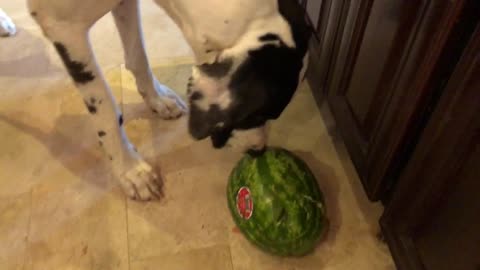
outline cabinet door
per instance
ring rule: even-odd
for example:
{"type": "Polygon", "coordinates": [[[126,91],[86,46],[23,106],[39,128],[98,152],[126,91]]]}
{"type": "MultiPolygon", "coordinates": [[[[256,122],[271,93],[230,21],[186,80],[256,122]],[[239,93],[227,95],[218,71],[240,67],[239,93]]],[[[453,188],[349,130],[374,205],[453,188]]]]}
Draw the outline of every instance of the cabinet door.
{"type": "Polygon", "coordinates": [[[476,9],[470,9],[476,21],[476,29],[472,38],[441,97],[438,105],[432,115],[407,166],[399,181],[391,201],[387,206],[381,221],[381,225],[399,270],[480,270],[480,233],[479,229],[480,217],[480,146],[480,27],[479,19],[480,5],[477,1],[476,9]]]}
{"type": "Polygon", "coordinates": [[[328,104],[370,200],[385,199],[409,153],[411,143],[415,140],[422,122],[422,115],[428,107],[429,98],[436,82],[441,81],[440,73],[435,75],[435,67],[450,32],[464,1],[390,0],[343,0],[341,6],[341,15],[336,27],[335,41],[325,85],[328,104]]]}

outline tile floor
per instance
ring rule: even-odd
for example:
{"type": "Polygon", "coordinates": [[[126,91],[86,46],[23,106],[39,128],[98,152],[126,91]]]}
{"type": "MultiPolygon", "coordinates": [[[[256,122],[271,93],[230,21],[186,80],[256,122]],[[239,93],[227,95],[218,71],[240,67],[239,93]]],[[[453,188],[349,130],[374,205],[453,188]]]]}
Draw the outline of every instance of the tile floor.
{"type": "MultiPolygon", "coordinates": [[[[382,206],[368,202],[341,141],[331,135],[314,101],[308,85],[303,82],[298,93],[281,118],[270,126],[270,144],[283,146],[297,153],[308,163],[316,175],[325,194],[331,224],[327,237],[312,254],[302,258],[278,258],[263,253],[248,243],[236,230],[227,208],[225,193],[227,175],[242,154],[227,150],[213,150],[208,141],[194,142],[186,132],[186,117],[176,121],[159,121],[146,108],[136,91],[133,78],[121,65],[122,52],[110,16],[103,18],[91,33],[100,63],[125,115],[127,134],[147,160],[156,165],[164,180],[164,198],[160,201],[141,203],[127,200],[110,174],[96,142],[95,135],[89,128],[89,119],[82,102],[53,51],[26,13],[23,1],[0,0],[0,6],[12,16],[20,30],[18,36],[0,41],[0,270],[111,270],[144,270],[148,269],[187,270],[193,269],[224,270],[306,270],[311,269],[340,270],[395,270],[387,247],[376,239],[382,206]]],[[[161,81],[183,94],[192,57],[178,30],[168,18],[148,0],[142,8],[148,51],[157,76],[161,81]],[[165,31],[153,31],[160,23],[165,31]]]]}

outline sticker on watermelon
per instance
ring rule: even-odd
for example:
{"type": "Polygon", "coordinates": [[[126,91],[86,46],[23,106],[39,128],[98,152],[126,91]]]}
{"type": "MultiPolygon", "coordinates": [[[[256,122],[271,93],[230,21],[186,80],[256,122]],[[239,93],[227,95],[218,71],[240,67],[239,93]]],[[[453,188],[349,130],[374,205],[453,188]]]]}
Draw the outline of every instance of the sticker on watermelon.
{"type": "Polygon", "coordinates": [[[250,190],[246,187],[241,187],[237,193],[236,202],[238,214],[244,219],[246,220],[250,219],[253,213],[253,199],[252,199],[250,190]]]}

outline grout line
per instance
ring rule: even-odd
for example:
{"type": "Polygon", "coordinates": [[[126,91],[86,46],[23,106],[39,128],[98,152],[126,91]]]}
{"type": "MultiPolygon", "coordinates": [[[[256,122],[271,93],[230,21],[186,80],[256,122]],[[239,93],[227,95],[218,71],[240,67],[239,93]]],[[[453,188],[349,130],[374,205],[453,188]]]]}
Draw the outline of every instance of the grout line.
{"type": "Polygon", "coordinates": [[[29,192],[29,215],[27,227],[27,238],[23,263],[21,269],[24,270],[26,269],[27,262],[30,258],[30,239],[32,222],[33,206],[33,201],[32,203],[33,197],[33,188],[31,188],[29,192]]]}
{"type": "Polygon", "coordinates": [[[230,258],[231,270],[234,270],[235,268],[233,262],[233,258],[231,246],[230,242],[230,238],[229,240],[228,247],[230,258]]]}
{"type": "Polygon", "coordinates": [[[132,269],[131,268],[130,257],[130,248],[129,233],[128,216],[128,197],[127,199],[125,195],[124,197],[125,210],[126,224],[126,228],[127,246],[127,262],[128,270],[132,269]]]}

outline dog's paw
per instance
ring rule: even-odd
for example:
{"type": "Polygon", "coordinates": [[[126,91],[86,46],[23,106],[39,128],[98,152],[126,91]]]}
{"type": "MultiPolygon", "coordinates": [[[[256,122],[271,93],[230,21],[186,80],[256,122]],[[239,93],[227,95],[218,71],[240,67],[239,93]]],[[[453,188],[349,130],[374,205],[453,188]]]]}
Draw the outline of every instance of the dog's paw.
{"type": "Polygon", "coordinates": [[[184,101],[173,91],[166,86],[161,84],[155,80],[155,90],[157,94],[152,97],[148,97],[148,102],[153,112],[157,114],[164,119],[174,119],[178,118],[187,112],[187,107],[184,101]]]}
{"type": "Polygon", "coordinates": [[[122,175],[120,180],[123,189],[129,198],[136,200],[146,201],[154,199],[159,199],[161,196],[161,181],[157,174],[153,170],[151,166],[140,158],[138,156],[130,168],[122,175]]]}

